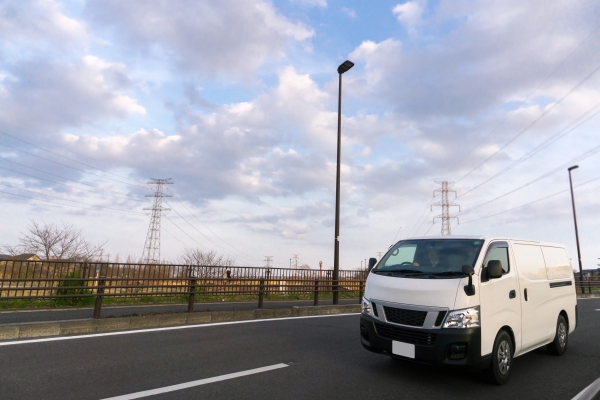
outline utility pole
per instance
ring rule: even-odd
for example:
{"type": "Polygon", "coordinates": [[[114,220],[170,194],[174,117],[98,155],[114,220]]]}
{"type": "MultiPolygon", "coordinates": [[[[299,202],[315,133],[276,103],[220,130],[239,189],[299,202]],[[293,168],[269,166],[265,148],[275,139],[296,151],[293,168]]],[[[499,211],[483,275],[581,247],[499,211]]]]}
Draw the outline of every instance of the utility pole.
{"type": "Polygon", "coordinates": [[[444,181],[436,181],[436,183],[440,184],[441,188],[434,190],[434,198],[437,192],[442,194],[442,200],[431,205],[431,209],[432,211],[434,206],[442,206],[442,213],[439,215],[433,217],[433,223],[435,223],[435,219],[439,217],[442,221],[441,234],[443,236],[447,236],[451,235],[451,219],[456,219],[458,223],[458,217],[454,216],[450,214],[449,207],[455,206],[459,207],[460,212],[460,205],[454,203],[449,200],[448,195],[450,192],[454,193],[456,199],[456,190],[450,189],[454,182],[444,181]]]}
{"type": "Polygon", "coordinates": [[[299,254],[294,254],[293,257],[294,262],[293,267],[295,269],[299,268],[298,267],[298,262],[299,254]]]}
{"type": "Polygon", "coordinates": [[[378,261],[381,260],[382,254],[382,252],[377,252],[378,256],[378,261]]]}
{"type": "Polygon", "coordinates": [[[163,194],[164,185],[175,183],[170,178],[166,179],[158,179],[152,178],[148,183],[151,189],[154,185],[154,193],[152,194],[146,195],[146,197],[153,197],[154,201],[152,207],[143,209],[146,210],[152,211],[150,224],[148,230],[142,258],[145,263],[150,264],[155,264],[160,263],[160,244],[161,222],[161,218],[163,211],[168,211],[171,209],[162,207],[162,199],[165,197],[173,197],[170,195],[163,194]]]}
{"type": "Polygon", "coordinates": [[[574,223],[576,238],[576,242],[578,257],[581,285],[582,295],[585,291],[583,284],[583,278],[584,280],[582,265],[582,259],[581,255],[579,239],[577,221],[574,196],[571,174],[572,170],[579,168],[578,165],[576,165],[569,168],[568,167],[570,189],[572,204],[573,215],[574,223]]]}

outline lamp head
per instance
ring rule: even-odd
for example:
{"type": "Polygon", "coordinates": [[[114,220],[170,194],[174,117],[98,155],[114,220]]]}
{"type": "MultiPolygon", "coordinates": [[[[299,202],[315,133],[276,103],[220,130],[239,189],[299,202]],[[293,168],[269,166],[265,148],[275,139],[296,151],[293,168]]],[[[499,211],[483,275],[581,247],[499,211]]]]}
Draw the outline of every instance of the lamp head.
{"type": "Polygon", "coordinates": [[[579,168],[579,167],[580,166],[577,165],[573,166],[569,168],[568,167],[568,171],[572,171],[571,170],[579,168]]]}
{"type": "Polygon", "coordinates": [[[337,71],[339,74],[343,74],[354,66],[354,63],[348,60],[347,60],[341,64],[338,68],[337,71]]]}

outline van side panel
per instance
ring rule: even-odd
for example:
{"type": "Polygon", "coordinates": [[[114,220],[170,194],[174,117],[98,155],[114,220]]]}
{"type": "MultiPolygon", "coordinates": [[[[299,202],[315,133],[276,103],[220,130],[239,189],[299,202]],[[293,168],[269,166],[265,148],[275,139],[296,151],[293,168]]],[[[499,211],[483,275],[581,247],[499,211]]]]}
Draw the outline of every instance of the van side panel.
{"type": "Polygon", "coordinates": [[[535,244],[513,243],[513,250],[519,275],[521,305],[522,313],[522,353],[549,342],[553,339],[556,320],[558,316],[551,301],[551,295],[549,283],[547,279],[546,266],[541,247],[535,244]]]}
{"type": "Polygon", "coordinates": [[[566,250],[564,248],[551,246],[543,246],[541,247],[545,262],[551,295],[550,308],[557,319],[559,314],[563,309],[567,312],[569,327],[571,333],[575,328],[576,323],[575,306],[577,302],[576,298],[575,287],[573,272],[566,250]]]}

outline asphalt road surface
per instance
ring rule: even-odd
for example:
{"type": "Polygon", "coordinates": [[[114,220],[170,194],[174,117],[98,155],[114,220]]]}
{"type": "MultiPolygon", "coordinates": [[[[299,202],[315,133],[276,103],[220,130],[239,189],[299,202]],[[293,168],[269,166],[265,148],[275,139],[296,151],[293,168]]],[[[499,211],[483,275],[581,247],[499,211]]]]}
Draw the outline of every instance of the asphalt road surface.
{"type": "MultiPolygon", "coordinates": [[[[0,311],[0,325],[19,323],[58,321],[92,318],[93,312],[93,307],[83,307],[79,308],[22,309],[4,310],[0,311]]],[[[107,306],[102,306],[101,317],[113,317],[137,314],[177,312],[187,312],[187,303],[171,304],[133,305],[107,306]]],[[[194,311],[216,311],[257,309],[258,301],[195,303],[194,311]]],[[[313,306],[313,300],[298,300],[296,301],[264,301],[263,308],[289,308],[295,306],[313,306]]],[[[358,304],[358,299],[340,299],[339,304],[358,304]]],[[[332,300],[320,299],[319,305],[332,305],[332,300]]]]}
{"type": "Polygon", "coordinates": [[[115,397],[123,399],[141,398],[160,399],[371,399],[570,399],[600,376],[600,299],[579,300],[580,327],[570,338],[568,351],[564,357],[551,356],[543,348],[514,359],[514,369],[509,384],[499,387],[485,383],[477,372],[434,367],[395,360],[365,351],[359,343],[359,315],[349,315],[301,318],[270,321],[233,323],[199,327],[153,330],[127,334],[104,334],[66,339],[70,337],[53,338],[49,341],[33,340],[0,346],[0,398],[5,399],[105,399],[115,397]]]}

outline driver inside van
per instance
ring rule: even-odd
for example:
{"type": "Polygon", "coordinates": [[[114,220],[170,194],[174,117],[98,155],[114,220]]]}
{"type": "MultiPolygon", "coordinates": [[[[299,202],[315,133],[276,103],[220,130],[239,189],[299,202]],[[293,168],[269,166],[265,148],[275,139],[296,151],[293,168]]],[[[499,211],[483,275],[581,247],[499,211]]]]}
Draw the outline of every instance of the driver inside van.
{"type": "MultiPolygon", "coordinates": [[[[429,247],[428,252],[428,256],[430,264],[430,265],[434,267],[438,265],[440,261],[439,254],[438,250],[437,249],[433,247],[429,247]]],[[[413,266],[420,266],[419,262],[415,262],[414,261],[413,266]]]]}

